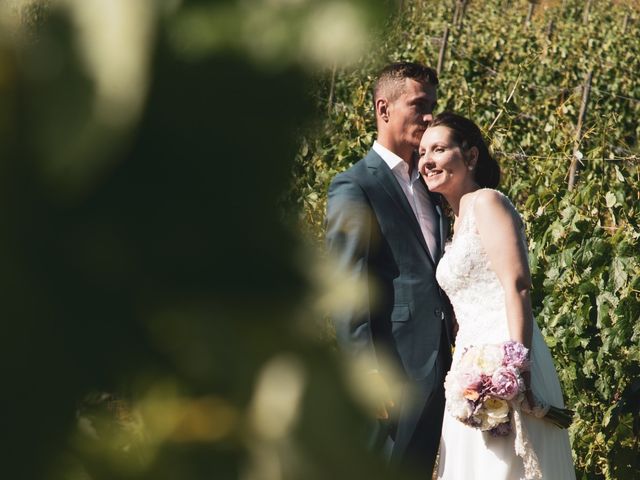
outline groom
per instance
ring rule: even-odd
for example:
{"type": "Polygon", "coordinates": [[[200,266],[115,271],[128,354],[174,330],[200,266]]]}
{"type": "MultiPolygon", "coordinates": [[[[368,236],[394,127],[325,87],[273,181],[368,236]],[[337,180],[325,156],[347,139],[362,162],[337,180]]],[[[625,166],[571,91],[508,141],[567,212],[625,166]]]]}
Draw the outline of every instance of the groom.
{"type": "Polygon", "coordinates": [[[434,70],[418,63],[403,62],[392,64],[383,69],[375,83],[374,102],[378,137],[365,158],[334,178],[329,189],[327,215],[327,245],[343,271],[366,286],[366,299],[364,308],[355,307],[334,315],[337,339],[341,349],[367,365],[370,381],[390,387],[382,389],[391,393],[380,399],[378,418],[372,437],[372,448],[384,450],[392,463],[412,469],[430,478],[438,448],[444,407],[444,377],[451,363],[452,325],[449,303],[436,282],[435,269],[443,250],[448,226],[436,195],[430,194],[417,170],[416,151],[436,103],[437,76],[434,70]]]}

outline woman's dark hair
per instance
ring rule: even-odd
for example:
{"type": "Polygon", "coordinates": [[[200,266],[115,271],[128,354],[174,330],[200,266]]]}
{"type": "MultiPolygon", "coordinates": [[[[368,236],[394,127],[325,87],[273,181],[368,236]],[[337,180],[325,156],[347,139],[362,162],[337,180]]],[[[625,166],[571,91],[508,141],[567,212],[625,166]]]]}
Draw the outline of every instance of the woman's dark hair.
{"type": "Polygon", "coordinates": [[[465,152],[475,146],[479,153],[474,173],[475,180],[481,188],[496,188],[500,181],[500,168],[497,162],[491,154],[479,128],[472,120],[451,112],[442,112],[435,117],[429,125],[429,127],[442,126],[449,128],[452,133],[452,138],[455,144],[459,146],[465,152]]]}

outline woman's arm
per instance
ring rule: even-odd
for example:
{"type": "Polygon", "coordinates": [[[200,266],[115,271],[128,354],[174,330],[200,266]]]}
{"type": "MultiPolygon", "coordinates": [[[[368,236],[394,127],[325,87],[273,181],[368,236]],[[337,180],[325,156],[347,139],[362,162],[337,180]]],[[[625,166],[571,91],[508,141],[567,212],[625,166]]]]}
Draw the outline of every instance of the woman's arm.
{"type": "Polygon", "coordinates": [[[477,227],[482,245],[488,255],[492,268],[496,274],[505,292],[505,304],[509,331],[511,339],[520,342],[530,349],[533,327],[533,317],[530,296],[531,281],[525,245],[520,236],[521,220],[506,199],[498,192],[491,190],[483,190],[478,192],[474,207],[477,227]]]}

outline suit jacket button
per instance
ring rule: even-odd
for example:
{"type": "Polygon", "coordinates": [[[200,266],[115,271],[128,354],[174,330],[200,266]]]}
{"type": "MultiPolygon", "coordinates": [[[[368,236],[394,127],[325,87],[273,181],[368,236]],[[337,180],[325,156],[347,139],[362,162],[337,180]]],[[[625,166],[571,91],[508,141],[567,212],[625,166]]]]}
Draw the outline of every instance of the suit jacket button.
{"type": "Polygon", "coordinates": [[[436,317],[440,317],[442,312],[440,308],[435,308],[434,311],[434,313],[436,317]]]}

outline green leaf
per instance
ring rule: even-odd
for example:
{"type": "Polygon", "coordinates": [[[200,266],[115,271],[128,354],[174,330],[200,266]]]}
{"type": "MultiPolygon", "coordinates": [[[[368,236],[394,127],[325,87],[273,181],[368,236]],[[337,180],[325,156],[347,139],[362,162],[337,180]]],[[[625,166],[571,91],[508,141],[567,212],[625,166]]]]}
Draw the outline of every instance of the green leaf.
{"type": "Polygon", "coordinates": [[[624,182],[624,177],[621,172],[618,166],[615,166],[615,171],[617,180],[621,182],[624,182]]]}
{"type": "Polygon", "coordinates": [[[624,261],[619,257],[615,257],[612,262],[611,268],[611,272],[610,276],[613,283],[615,293],[625,286],[628,278],[628,274],[626,270],[626,266],[624,261]]]}

